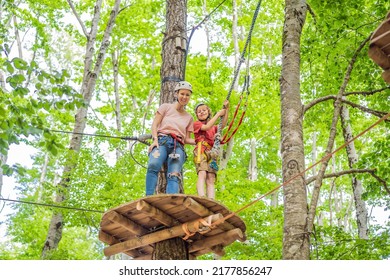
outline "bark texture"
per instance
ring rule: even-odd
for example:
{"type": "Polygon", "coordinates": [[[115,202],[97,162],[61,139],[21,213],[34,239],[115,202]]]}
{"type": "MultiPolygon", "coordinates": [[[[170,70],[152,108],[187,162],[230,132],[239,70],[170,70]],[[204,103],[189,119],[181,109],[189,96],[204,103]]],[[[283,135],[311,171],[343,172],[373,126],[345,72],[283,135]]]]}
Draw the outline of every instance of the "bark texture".
{"type": "MultiPolygon", "coordinates": [[[[174,90],[177,82],[185,79],[185,53],[188,40],[186,32],[187,26],[187,0],[166,0],[166,28],[162,45],[162,64],[160,72],[162,82],[160,98],[160,104],[167,103],[172,103],[175,101],[174,90]]],[[[154,249],[152,257],[153,260],[188,260],[189,256],[188,249],[185,241],[181,238],[174,238],[156,243],[154,249]]],[[[157,193],[165,193],[166,187],[166,173],[163,168],[159,175],[157,193]]],[[[180,193],[184,193],[183,182],[182,180],[180,189],[180,193]]]]}
{"type": "MultiPolygon", "coordinates": [[[[283,33],[282,60],[282,71],[280,80],[281,102],[281,149],[283,181],[285,182],[297,174],[303,171],[305,166],[304,159],[303,130],[302,126],[303,112],[303,108],[300,96],[300,39],[306,16],[307,5],[305,0],[285,0],[285,17],[283,33]]],[[[305,180],[302,175],[283,187],[284,197],[284,217],[283,240],[283,259],[309,259],[309,237],[305,231],[305,227],[307,215],[307,202],[305,180]]]]}
{"type": "Polygon", "coordinates": [[[183,0],[166,0],[166,27],[162,44],[162,64],[160,72],[162,82],[160,100],[160,104],[167,103],[172,103],[175,101],[174,92],[174,88],[179,81],[184,80],[184,76],[185,54],[187,42],[188,40],[186,31],[187,27],[187,16],[186,12],[187,8],[187,1],[183,0]]]}
{"type": "MultiPolygon", "coordinates": [[[[368,239],[368,215],[366,206],[364,201],[362,198],[363,189],[361,180],[358,179],[355,174],[352,174],[352,186],[355,206],[356,212],[356,218],[358,229],[359,238],[364,239],[368,239]]],[[[349,142],[353,137],[353,133],[350,124],[349,110],[346,106],[342,106],[341,115],[341,121],[343,132],[345,142],[349,142]]],[[[358,156],[355,147],[354,142],[350,142],[346,147],[346,152],[348,157],[348,161],[350,169],[352,169],[354,165],[358,160],[358,156]]]]}
{"type": "Polygon", "coordinates": [[[152,257],[153,260],[189,260],[189,255],[187,245],[183,240],[182,238],[173,238],[160,242],[156,243],[155,246],[152,257]]]}

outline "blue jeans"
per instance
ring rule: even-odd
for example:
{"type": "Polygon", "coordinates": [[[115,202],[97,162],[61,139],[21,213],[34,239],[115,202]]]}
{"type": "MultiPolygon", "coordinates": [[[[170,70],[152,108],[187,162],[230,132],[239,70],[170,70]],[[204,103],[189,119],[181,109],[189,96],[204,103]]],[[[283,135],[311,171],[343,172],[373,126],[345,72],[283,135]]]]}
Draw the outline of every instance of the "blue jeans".
{"type": "Polygon", "coordinates": [[[157,183],[158,178],[158,174],[162,167],[165,162],[167,163],[167,182],[166,193],[168,194],[179,193],[179,185],[181,178],[181,174],[183,165],[186,159],[186,154],[182,145],[176,140],[176,149],[174,148],[175,140],[170,136],[159,136],[158,138],[159,148],[155,147],[153,149],[149,154],[148,164],[146,178],[146,195],[153,195],[155,191],[157,183]],[[180,155],[176,158],[173,158],[168,155],[172,154],[176,154],[180,155]]]}

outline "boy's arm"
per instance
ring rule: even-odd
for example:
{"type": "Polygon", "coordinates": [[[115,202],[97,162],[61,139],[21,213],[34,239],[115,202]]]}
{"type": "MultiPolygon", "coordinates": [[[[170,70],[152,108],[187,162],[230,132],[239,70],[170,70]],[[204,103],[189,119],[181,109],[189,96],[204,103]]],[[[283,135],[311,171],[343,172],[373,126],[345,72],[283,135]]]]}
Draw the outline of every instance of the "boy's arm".
{"type": "Polygon", "coordinates": [[[223,106],[223,107],[225,110],[225,114],[223,116],[222,123],[222,127],[223,129],[226,125],[228,120],[229,104],[229,101],[227,100],[225,100],[223,106]]]}
{"type": "Polygon", "coordinates": [[[203,124],[200,130],[205,131],[206,131],[212,128],[218,119],[218,118],[223,116],[226,115],[226,109],[223,109],[219,111],[206,123],[208,124],[203,124]]]}

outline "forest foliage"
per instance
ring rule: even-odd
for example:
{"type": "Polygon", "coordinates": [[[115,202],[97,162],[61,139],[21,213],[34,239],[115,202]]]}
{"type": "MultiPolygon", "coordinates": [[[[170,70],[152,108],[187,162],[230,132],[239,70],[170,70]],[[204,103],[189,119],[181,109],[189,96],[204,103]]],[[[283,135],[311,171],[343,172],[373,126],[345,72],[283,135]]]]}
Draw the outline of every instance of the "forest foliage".
{"type": "MultiPolygon", "coordinates": [[[[0,1],[1,90],[0,99],[0,148],[2,163],[0,194],[2,198],[42,204],[41,205],[0,201],[0,210],[7,215],[1,221],[0,259],[39,259],[53,211],[62,211],[65,221],[63,234],[58,250],[50,257],[54,259],[103,259],[103,245],[97,238],[100,220],[104,211],[144,196],[145,167],[147,158],[147,146],[142,143],[117,138],[150,133],[151,120],[159,104],[162,33],[164,29],[165,1],[136,0],[123,2],[113,30],[109,47],[88,113],[86,133],[74,171],[70,174],[72,182],[62,206],[68,209],[45,206],[54,204],[55,187],[61,177],[61,167],[68,158],[69,132],[73,129],[75,111],[85,105],[80,90],[86,41],[67,1],[23,0],[19,1],[0,1]],[[112,53],[118,56],[121,132],[116,125],[112,53]],[[21,153],[31,159],[32,165],[11,160],[21,153]],[[121,157],[115,156],[118,149],[121,157]]],[[[280,77],[284,11],[282,1],[263,1],[250,46],[250,91],[245,118],[234,139],[233,151],[226,168],[218,172],[216,199],[233,212],[281,184],[280,131],[280,77]],[[248,176],[251,155],[250,140],[255,139],[258,176],[253,182],[248,176]]],[[[386,121],[355,141],[359,156],[358,169],[374,169],[381,181],[367,173],[357,174],[364,187],[363,195],[369,214],[369,240],[358,239],[350,175],[324,179],[311,249],[311,259],[388,259],[390,254],[389,194],[384,187],[390,180],[390,140],[389,125],[386,121]]],[[[349,62],[358,47],[382,21],[390,8],[384,1],[348,0],[324,1],[307,1],[310,6],[301,41],[301,95],[304,105],[323,97],[337,94],[349,62]]],[[[221,108],[232,80],[234,69],[234,50],[232,40],[232,1],[225,1],[194,33],[187,58],[186,79],[193,84],[194,92],[187,110],[191,113],[197,103],[206,101],[215,112],[221,108]],[[206,51],[205,28],[210,32],[210,63],[206,51]]],[[[225,259],[281,259],[283,236],[283,201],[281,192],[277,191],[273,196],[268,196],[238,214],[247,225],[247,241],[234,243],[226,249],[225,259]]],[[[367,45],[358,57],[346,92],[362,92],[348,96],[349,102],[382,112],[390,112],[390,90],[381,77],[381,69],[368,58],[367,45]]],[[[327,142],[333,109],[333,100],[319,103],[308,110],[304,118],[305,159],[307,166],[321,159],[327,142]],[[313,151],[313,134],[317,139],[313,151]]],[[[221,0],[188,1],[188,32],[219,4],[221,0]],[[201,8],[205,2],[207,13],[201,8]]],[[[256,1],[237,1],[239,44],[242,49],[249,29],[256,1]]],[[[357,107],[350,107],[352,131],[357,134],[379,119],[357,107]]],[[[192,147],[186,147],[188,159],[184,167],[185,193],[196,195],[196,173],[192,160],[192,147]]],[[[90,27],[95,1],[74,1],[74,5],[86,27],[90,27]]],[[[348,169],[347,153],[343,150],[334,155],[330,168],[340,171],[348,169]]],[[[101,39],[113,1],[104,2],[97,40],[101,39]]],[[[232,109],[239,103],[239,90],[233,92],[230,101],[232,109]]],[[[336,136],[335,148],[345,143],[341,133],[336,136]]],[[[243,69],[238,83],[242,87],[246,69],[243,69]]],[[[203,259],[212,259],[213,255],[205,255],[203,259]]],[[[313,176],[312,170],[305,177],[313,176]]]]}

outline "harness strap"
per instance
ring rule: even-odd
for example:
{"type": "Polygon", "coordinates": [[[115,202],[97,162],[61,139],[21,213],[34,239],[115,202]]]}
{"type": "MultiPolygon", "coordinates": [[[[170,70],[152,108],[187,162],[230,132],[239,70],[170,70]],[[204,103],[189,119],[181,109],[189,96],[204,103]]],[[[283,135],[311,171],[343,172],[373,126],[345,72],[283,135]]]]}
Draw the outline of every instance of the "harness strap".
{"type": "Polygon", "coordinates": [[[170,133],[170,136],[184,146],[184,142],[182,138],[177,135],[173,133],[170,133]]]}

